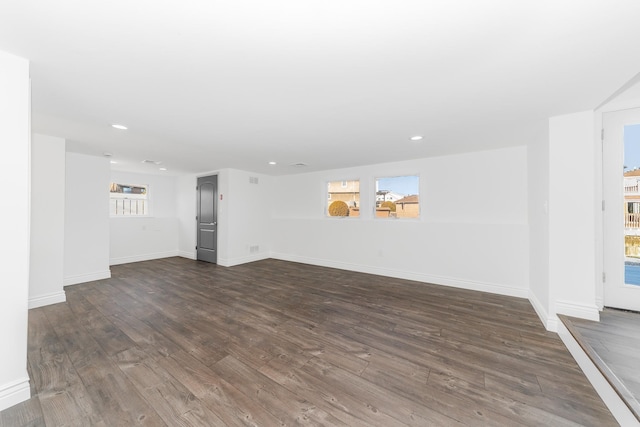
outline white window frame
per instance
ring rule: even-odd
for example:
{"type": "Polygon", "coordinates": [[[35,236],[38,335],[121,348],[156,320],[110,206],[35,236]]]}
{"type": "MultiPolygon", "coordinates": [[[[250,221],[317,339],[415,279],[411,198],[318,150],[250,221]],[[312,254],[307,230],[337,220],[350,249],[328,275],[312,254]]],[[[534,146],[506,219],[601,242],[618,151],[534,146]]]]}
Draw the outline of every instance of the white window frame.
{"type": "Polygon", "coordinates": [[[109,192],[109,215],[113,218],[123,218],[150,217],[150,186],[147,184],[132,184],[116,182],[111,182],[109,192]],[[112,185],[117,185],[128,188],[144,188],[144,194],[138,194],[111,192],[112,185]],[[135,208],[136,212],[132,213],[135,208]],[[139,213],[141,209],[143,213],[139,213]]]}
{"type": "Polygon", "coordinates": [[[330,190],[331,183],[339,183],[339,188],[348,188],[348,182],[358,182],[358,198],[356,206],[359,210],[359,212],[362,212],[361,207],[361,193],[360,188],[361,178],[354,178],[352,179],[333,179],[325,181],[324,189],[326,193],[324,209],[324,217],[332,219],[355,218],[359,218],[360,214],[356,217],[348,216],[331,216],[328,211],[329,207],[334,200],[333,199],[330,190]]]}
{"type": "MultiPolygon", "coordinates": [[[[419,173],[408,173],[404,174],[394,174],[375,176],[373,182],[373,216],[375,220],[420,220],[423,214],[422,200],[420,195],[421,177],[419,173]],[[418,205],[419,208],[417,217],[399,217],[395,216],[383,217],[378,217],[376,212],[378,203],[377,196],[378,191],[377,186],[378,180],[382,179],[401,178],[403,177],[416,177],[418,182],[417,195],[419,200],[418,205]]],[[[394,189],[387,189],[391,192],[398,192],[394,189]]],[[[397,206],[397,202],[395,202],[397,206]]]]}

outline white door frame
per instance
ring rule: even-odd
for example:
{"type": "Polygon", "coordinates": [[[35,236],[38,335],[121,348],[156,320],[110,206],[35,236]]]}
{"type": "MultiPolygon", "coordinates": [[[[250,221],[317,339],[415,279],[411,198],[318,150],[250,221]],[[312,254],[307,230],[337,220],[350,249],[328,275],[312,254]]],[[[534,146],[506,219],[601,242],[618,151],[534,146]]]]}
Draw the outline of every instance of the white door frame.
{"type": "Polygon", "coordinates": [[[602,214],[602,243],[603,275],[602,304],[606,306],[640,311],[640,286],[624,285],[624,227],[622,222],[623,214],[623,198],[622,179],[624,126],[634,124],[640,124],[640,108],[622,110],[606,112],[602,115],[602,126],[604,130],[604,139],[602,151],[602,192],[605,208],[602,214]]]}

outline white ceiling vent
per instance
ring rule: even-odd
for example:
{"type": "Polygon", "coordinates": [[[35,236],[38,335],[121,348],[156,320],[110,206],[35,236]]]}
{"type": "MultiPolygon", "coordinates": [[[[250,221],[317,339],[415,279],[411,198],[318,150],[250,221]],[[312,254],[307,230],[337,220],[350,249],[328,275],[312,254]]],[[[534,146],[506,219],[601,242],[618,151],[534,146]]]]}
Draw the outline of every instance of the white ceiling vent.
{"type": "Polygon", "coordinates": [[[304,167],[308,166],[307,164],[302,162],[297,162],[299,163],[295,163],[291,164],[291,166],[296,167],[304,167]]]}
{"type": "Polygon", "coordinates": [[[159,165],[163,162],[159,161],[151,160],[146,159],[141,162],[144,164],[148,164],[159,165]]]}

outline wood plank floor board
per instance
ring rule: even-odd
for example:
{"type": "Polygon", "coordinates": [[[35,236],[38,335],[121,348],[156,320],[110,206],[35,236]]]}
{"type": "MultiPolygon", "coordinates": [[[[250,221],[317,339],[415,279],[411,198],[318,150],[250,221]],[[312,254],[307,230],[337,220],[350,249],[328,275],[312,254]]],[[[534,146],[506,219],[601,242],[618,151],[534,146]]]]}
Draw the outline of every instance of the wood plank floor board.
{"type": "Polygon", "coordinates": [[[0,427],[11,427],[15,426],[28,427],[40,427],[46,425],[44,419],[42,407],[40,405],[40,401],[37,396],[35,396],[0,413],[0,427]]]}
{"type": "Polygon", "coordinates": [[[468,405],[477,409],[478,414],[484,415],[488,411],[496,411],[501,418],[499,425],[523,424],[528,425],[561,426],[577,426],[581,424],[572,420],[565,419],[555,413],[544,411],[513,399],[508,395],[493,394],[476,385],[443,373],[433,371],[430,375],[428,383],[430,387],[439,393],[449,394],[462,401],[462,406],[468,405]],[[530,420],[525,423],[521,420],[530,420]]]}
{"type": "MultiPolygon", "coordinates": [[[[85,385],[90,401],[93,412],[99,414],[105,422],[115,425],[165,425],[152,407],[147,404],[124,375],[104,352],[99,344],[85,328],[83,319],[75,318],[67,304],[56,304],[42,308],[65,348],[65,353],[73,365],[75,371],[85,385]]],[[[77,417],[71,416],[64,420],[49,421],[46,416],[51,412],[44,409],[44,403],[49,396],[46,392],[41,395],[39,390],[38,395],[43,406],[43,411],[47,425],[56,425],[75,424],[77,417]]],[[[92,425],[86,421],[81,421],[79,425],[92,425]]]]}
{"type": "Polygon", "coordinates": [[[293,393],[288,389],[248,366],[232,356],[228,356],[210,368],[228,382],[234,385],[247,396],[251,396],[264,408],[285,424],[306,425],[346,425],[337,418],[320,408],[310,401],[293,393]]]}
{"type": "MultiPolygon", "coordinates": [[[[364,401],[355,397],[341,387],[337,388],[319,378],[300,369],[295,369],[287,372],[283,379],[281,374],[274,378],[270,377],[275,381],[282,381],[282,385],[290,391],[311,401],[326,411],[331,413],[347,425],[352,426],[379,426],[400,427],[408,425],[401,422],[364,401]]],[[[269,376],[271,372],[264,374],[269,376]]]]}
{"type": "Polygon", "coordinates": [[[458,361],[459,357],[451,352],[447,353],[443,353],[436,347],[425,346],[421,343],[408,342],[403,340],[398,340],[391,336],[385,337],[370,331],[361,330],[345,329],[342,333],[343,336],[357,342],[363,343],[373,349],[372,353],[379,351],[399,358],[403,358],[411,362],[455,376],[466,379],[467,381],[479,384],[484,384],[484,372],[479,368],[476,361],[468,360],[458,361]]]}
{"type": "Polygon", "coordinates": [[[279,421],[263,408],[255,404],[250,398],[245,396],[230,384],[221,378],[210,369],[185,352],[180,352],[169,357],[158,360],[158,364],[184,385],[187,389],[201,400],[202,404],[219,417],[224,426],[246,426],[281,425],[279,421]]]}
{"type": "MultiPolygon", "coordinates": [[[[382,412],[407,425],[420,425],[421,420],[429,420],[429,423],[452,423],[452,417],[455,421],[460,414],[452,413],[446,415],[433,408],[408,399],[398,394],[390,393],[388,388],[386,388],[327,363],[319,358],[315,358],[303,367],[303,371],[328,383],[333,390],[338,387],[376,412],[382,412]],[[416,422],[416,414],[418,417],[416,422]]],[[[491,424],[490,420],[483,417],[474,419],[476,423],[481,422],[487,424],[491,424]]],[[[504,422],[501,416],[500,423],[504,422]]]]}
{"type": "Polygon", "coordinates": [[[169,425],[282,426],[287,425],[340,426],[567,425],[612,426],[615,422],[556,334],[545,331],[528,300],[277,260],[266,260],[228,268],[176,257],[111,267],[112,278],[66,287],[67,302],[30,310],[28,364],[34,394],[30,400],[0,413],[0,425],[169,425]]]}
{"type": "Polygon", "coordinates": [[[640,350],[640,313],[609,308],[605,308],[600,314],[600,321],[596,322],[564,316],[560,316],[561,320],[588,356],[640,422],[640,350]]]}
{"type": "Polygon", "coordinates": [[[182,350],[177,344],[144,322],[134,316],[127,314],[118,314],[110,317],[110,321],[132,340],[136,346],[140,348],[144,351],[151,357],[166,357],[179,351],[182,350]]]}
{"type": "Polygon", "coordinates": [[[207,423],[214,425],[223,425],[222,420],[205,406],[199,399],[154,360],[146,355],[143,351],[134,348],[122,352],[116,355],[118,366],[135,386],[140,394],[151,406],[155,408],[161,418],[169,425],[203,425],[207,423]]]}
{"type": "Polygon", "coordinates": [[[28,364],[30,377],[38,393],[38,403],[43,415],[43,421],[51,425],[60,425],[72,420],[77,426],[83,423],[100,424],[101,420],[99,414],[95,413],[86,389],[69,358],[63,345],[43,311],[31,311],[29,318],[29,323],[34,326],[29,328],[29,351],[28,364]],[[34,343],[40,343],[39,347],[34,347],[34,343]]]}

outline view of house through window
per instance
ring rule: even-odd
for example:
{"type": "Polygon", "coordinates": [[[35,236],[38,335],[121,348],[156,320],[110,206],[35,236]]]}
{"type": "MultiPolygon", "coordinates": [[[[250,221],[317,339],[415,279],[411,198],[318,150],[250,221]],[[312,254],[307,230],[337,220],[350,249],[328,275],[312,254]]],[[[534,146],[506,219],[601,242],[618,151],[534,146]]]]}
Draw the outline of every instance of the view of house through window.
{"type": "Polygon", "coordinates": [[[346,217],[344,216],[358,217],[360,212],[360,184],[359,180],[352,180],[350,181],[332,181],[328,182],[327,191],[327,209],[326,214],[329,216],[346,217]]]}
{"type": "Polygon", "coordinates": [[[623,180],[624,208],[624,239],[625,261],[624,270],[625,284],[632,285],[640,285],[640,125],[631,125],[625,126],[624,135],[624,157],[623,180]]]}
{"type": "Polygon", "coordinates": [[[144,216],[148,215],[148,185],[130,185],[115,183],[110,183],[110,216],[144,216]]]}
{"type": "Polygon", "coordinates": [[[402,176],[377,178],[375,187],[376,191],[376,209],[375,216],[378,218],[388,218],[392,217],[399,218],[418,218],[420,213],[419,198],[419,178],[416,174],[409,176],[402,176]]]}

